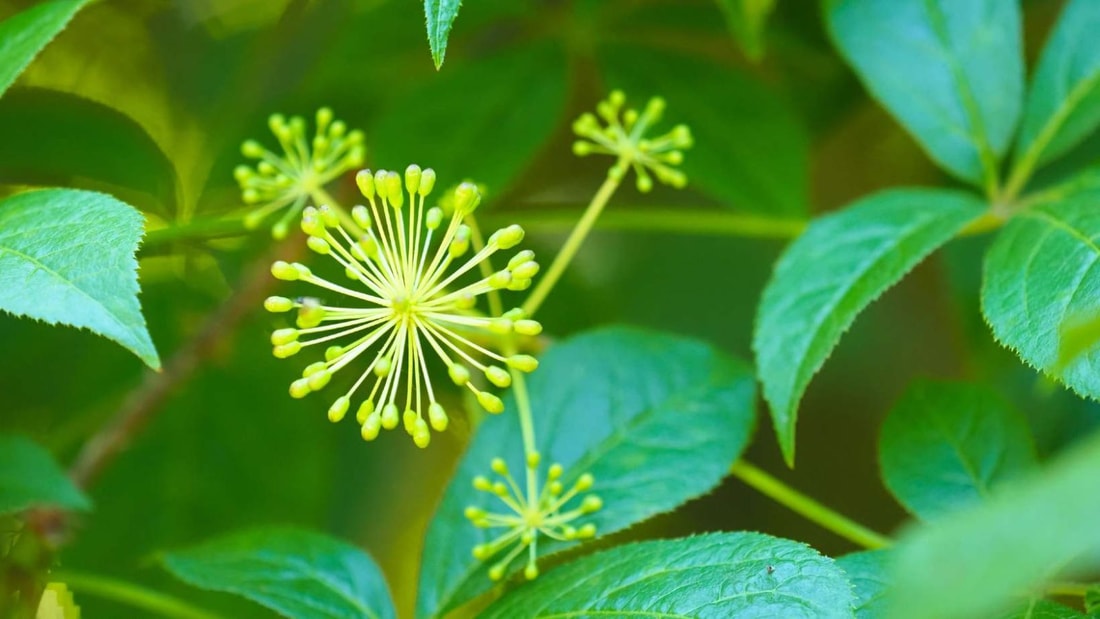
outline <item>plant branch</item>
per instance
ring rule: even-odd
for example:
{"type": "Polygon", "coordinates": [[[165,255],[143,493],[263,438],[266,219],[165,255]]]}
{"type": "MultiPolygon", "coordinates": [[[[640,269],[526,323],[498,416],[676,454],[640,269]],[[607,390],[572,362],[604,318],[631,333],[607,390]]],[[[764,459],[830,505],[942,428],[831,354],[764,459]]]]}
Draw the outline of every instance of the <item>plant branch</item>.
{"type": "Polygon", "coordinates": [[[179,599],[127,582],[101,576],[66,571],[52,575],[52,580],[64,583],[75,592],[114,601],[161,616],[177,619],[220,619],[220,616],[195,607],[179,599]]]}
{"type": "MultiPolygon", "coordinates": [[[[714,209],[664,207],[660,208],[645,208],[615,210],[603,214],[592,226],[604,230],[640,232],[664,232],[699,235],[775,239],[793,239],[802,233],[808,222],[802,219],[778,218],[714,209]]],[[[529,232],[550,233],[567,231],[575,225],[582,212],[572,209],[557,208],[552,210],[527,211],[502,213],[490,212],[483,217],[488,223],[497,224],[511,223],[504,220],[522,217],[522,225],[529,232]]]]}

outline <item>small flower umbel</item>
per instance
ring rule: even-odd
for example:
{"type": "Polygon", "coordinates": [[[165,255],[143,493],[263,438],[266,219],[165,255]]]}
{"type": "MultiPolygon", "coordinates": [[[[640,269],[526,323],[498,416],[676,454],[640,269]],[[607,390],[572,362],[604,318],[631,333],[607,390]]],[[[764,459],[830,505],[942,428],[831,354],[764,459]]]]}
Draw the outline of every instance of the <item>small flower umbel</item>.
{"type": "Polygon", "coordinates": [[[233,172],[241,188],[243,202],[254,207],[246,216],[244,222],[247,228],[253,229],[259,226],[276,211],[286,208],[286,213],[272,226],[272,235],[277,238],[285,238],[291,221],[298,215],[309,200],[323,194],[325,185],[345,172],[361,165],[365,156],[364,135],[359,130],[348,131],[346,124],[334,118],[330,108],[320,108],[316,114],[316,130],[312,139],[307,139],[305,118],[295,116],[288,119],[278,113],[269,117],[269,126],[278,140],[282,154],[273,153],[254,140],[244,142],[241,149],[244,156],[258,161],[254,169],[246,165],[239,165],[233,172]]]}
{"type": "Polygon", "coordinates": [[[488,383],[504,389],[513,381],[508,368],[528,373],[538,367],[536,358],[521,354],[503,355],[475,341],[481,336],[536,335],[542,326],[517,309],[495,317],[475,313],[478,297],[499,289],[524,290],[539,269],[531,250],[515,252],[504,269],[462,285],[458,281],[496,253],[516,247],[524,237],[523,229],[513,224],[494,232],[481,249],[471,254],[471,228],[462,222],[473,213],[481,200],[475,185],[465,182],[455,190],[453,213],[446,223],[443,208],[426,208],[425,201],[435,184],[435,172],[412,165],[403,176],[393,171],[359,171],[356,181],[369,206],[354,206],[347,226],[330,206],[304,209],[301,225],[312,251],[331,257],[357,286],[352,288],[322,278],[300,263],[275,262],[271,271],[278,279],[303,282],[346,298],[351,304],[326,305],[312,298],[269,297],[264,305],[271,312],[297,311],[297,328],[277,329],[271,339],[276,357],[289,357],[308,347],[325,344],[324,359],[307,366],[301,378],[291,383],[290,394],[298,399],[327,386],[332,376],[360,358],[365,359],[358,379],[329,408],[329,419],[336,423],[345,416],[356,394],[366,391],[356,415],[364,440],[374,440],[382,429],[392,429],[401,423],[420,448],[430,443],[430,429],[445,431],[449,418],[439,402],[429,374],[429,355],[441,359],[455,385],[469,389],[486,412],[501,413],[504,407],[499,397],[474,385],[472,370],[483,374],[488,383]]]}
{"type": "MultiPolygon", "coordinates": [[[[587,473],[581,474],[571,488],[565,490],[560,480],[563,473],[562,465],[555,463],[549,467],[545,483],[540,491],[536,487],[529,495],[525,495],[501,458],[495,458],[490,467],[501,479],[494,482],[483,476],[475,477],[473,484],[476,489],[495,495],[507,506],[509,512],[493,513],[474,506],[466,507],[465,514],[475,527],[491,529],[502,528],[504,532],[489,542],[474,547],[473,556],[480,560],[489,559],[510,545],[512,550],[489,568],[489,575],[492,580],[500,580],[507,572],[509,566],[526,548],[529,552],[523,575],[530,581],[540,574],[537,565],[538,539],[540,535],[562,541],[588,539],[596,536],[595,524],[589,523],[576,527],[573,522],[584,515],[598,511],[602,506],[601,498],[592,494],[586,496],[572,509],[562,511],[575,497],[591,488],[594,482],[593,476],[587,473]]],[[[536,480],[540,457],[536,451],[527,454],[526,463],[529,482],[536,480]]]]}
{"type": "Polygon", "coordinates": [[[607,125],[602,127],[595,114],[585,113],[575,121],[573,127],[575,133],[582,138],[574,143],[573,148],[575,155],[604,154],[618,156],[619,162],[609,170],[609,176],[621,178],[630,167],[635,170],[637,188],[644,193],[651,190],[654,182],[647,171],[652,171],[658,181],[680,189],[686,185],[686,176],[676,168],[683,160],[683,149],[689,148],[693,142],[689,127],[681,124],[659,137],[647,138],[645,134],[659,121],[666,104],[660,96],[652,98],[641,113],[631,107],[624,111],[625,95],[616,89],[608,98],[597,105],[597,113],[607,125]]]}

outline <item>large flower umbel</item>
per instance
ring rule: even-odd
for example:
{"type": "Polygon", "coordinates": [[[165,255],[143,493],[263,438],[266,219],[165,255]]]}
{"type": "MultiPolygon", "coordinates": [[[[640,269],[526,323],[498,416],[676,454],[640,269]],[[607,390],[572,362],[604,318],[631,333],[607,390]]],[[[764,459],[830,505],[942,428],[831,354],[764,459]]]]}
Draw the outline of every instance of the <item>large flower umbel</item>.
{"type": "Polygon", "coordinates": [[[455,190],[453,212],[448,217],[440,207],[427,208],[424,201],[434,187],[435,172],[412,165],[403,176],[393,171],[360,171],[356,181],[369,206],[355,206],[346,225],[331,207],[305,208],[301,223],[311,249],[336,261],[355,285],[345,286],[320,277],[300,263],[275,262],[271,272],[281,280],[306,282],[322,290],[321,296],[339,295],[347,302],[329,306],[314,298],[270,297],[264,304],[270,312],[297,311],[297,328],[277,329],[271,337],[276,357],[290,357],[305,348],[325,344],[324,359],[307,366],[301,378],[291,383],[290,394],[298,399],[325,387],[335,373],[357,362],[358,380],[329,407],[329,420],[341,421],[355,397],[362,397],[356,416],[364,439],[374,440],[382,429],[393,429],[401,423],[419,447],[430,444],[430,429],[445,431],[449,418],[439,402],[429,374],[429,356],[442,360],[453,383],[470,390],[484,409],[494,414],[504,410],[500,398],[474,384],[472,373],[481,373],[488,383],[504,389],[512,383],[509,368],[530,373],[538,364],[532,356],[517,354],[505,356],[491,349],[486,342],[513,334],[536,335],[542,327],[517,308],[498,317],[476,313],[477,297],[497,289],[525,290],[539,269],[530,250],[516,252],[502,269],[487,275],[475,271],[497,252],[514,248],[524,237],[523,229],[515,225],[495,231],[476,252],[470,247],[475,236],[465,222],[481,201],[476,186],[465,182],[455,190]]]}

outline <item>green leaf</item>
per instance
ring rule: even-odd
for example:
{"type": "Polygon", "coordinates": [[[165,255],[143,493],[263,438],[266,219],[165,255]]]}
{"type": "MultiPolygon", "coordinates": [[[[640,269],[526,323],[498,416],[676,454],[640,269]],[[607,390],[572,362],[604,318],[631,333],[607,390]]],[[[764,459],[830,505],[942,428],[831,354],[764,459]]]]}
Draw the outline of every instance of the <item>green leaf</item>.
{"type": "Polygon", "coordinates": [[[1086,612],[1091,613],[1096,613],[1100,612],[1100,585],[1096,585],[1088,589],[1084,597],[1084,604],[1086,612]]]}
{"type": "Polygon", "coordinates": [[[29,439],[19,436],[0,436],[0,514],[6,514],[41,505],[52,505],[69,509],[86,510],[91,509],[91,502],[72,482],[47,451],[29,439]]]}
{"type": "Polygon", "coordinates": [[[502,194],[546,142],[560,122],[566,103],[566,62],[561,50],[554,44],[541,44],[507,52],[480,62],[453,67],[445,74],[433,75],[427,83],[411,90],[393,102],[391,108],[369,132],[376,161],[382,166],[402,170],[411,163],[434,168],[442,188],[469,178],[487,184],[492,195],[502,194]]]}
{"type": "Polygon", "coordinates": [[[712,196],[731,208],[776,216],[800,216],[808,212],[809,140],[799,118],[790,105],[758,80],[700,57],[653,51],[642,47],[614,45],[599,48],[599,60],[609,87],[623,89],[635,107],[643,107],[650,96],[662,96],[668,104],[664,114],[668,126],[683,123],[692,128],[695,144],[684,155],[683,169],[690,185],[712,196]]]}
{"type": "Polygon", "coordinates": [[[184,582],[200,588],[236,594],[256,602],[290,619],[337,618],[360,619],[392,619],[396,616],[383,575],[369,555],[349,544],[311,531],[287,528],[271,528],[241,532],[185,550],[167,553],[162,557],[165,568],[184,582]]]}
{"type": "MultiPolygon", "coordinates": [[[[754,425],[754,381],[748,367],[699,342],[651,332],[622,328],[607,328],[576,336],[549,349],[527,383],[539,451],[545,466],[558,461],[566,470],[561,482],[567,488],[585,471],[596,477],[593,492],[602,498],[604,507],[576,524],[594,523],[600,535],[609,534],[674,508],[715,488],[746,445],[754,425]]],[[[514,400],[508,400],[504,413],[483,422],[462,460],[429,527],[422,564],[417,617],[437,617],[492,588],[487,564],[471,557],[472,548],[496,535],[472,526],[462,514],[470,504],[496,512],[500,507],[496,498],[475,490],[470,483],[476,475],[487,474],[493,457],[503,457],[513,471],[524,470],[521,432],[514,400]]],[[[540,557],[576,544],[543,538],[537,540],[540,557]]]]}
{"type": "Polygon", "coordinates": [[[42,49],[63,30],[78,10],[82,8],[88,0],[50,0],[29,8],[3,21],[0,25],[0,95],[2,95],[42,49]]]}
{"type": "Polygon", "coordinates": [[[902,123],[936,162],[956,177],[990,189],[996,179],[997,162],[1008,148],[1020,114],[1023,92],[1023,67],[1019,2],[1000,0],[828,0],[826,11],[827,24],[837,46],[871,93],[902,123]]]}
{"type": "Polygon", "coordinates": [[[860,312],[933,251],[948,241],[967,223],[981,214],[984,206],[977,198],[967,193],[918,189],[897,189],[869,196],[838,212],[818,219],[786,250],[777,265],[759,306],[753,343],[760,378],[770,407],[780,446],[789,465],[793,465],[798,404],[810,380],[860,312]]]}
{"type": "Polygon", "coordinates": [[[938,519],[934,523],[908,531],[894,549],[895,588],[891,598],[892,617],[935,617],[943,619],[984,616],[1011,605],[1021,592],[1035,590],[1045,581],[1100,567],[1100,527],[1096,526],[1096,516],[1100,511],[1100,493],[1096,492],[1097,471],[1100,467],[1100,434],[1094,434],[1072,451],[1059,457],[1044,472],[1000,489],[986,502],[938,519]]]}
{"type": "Polygon", "coordinates": [[[776,0],[717,0],[719,7],[724,12],[729,30],[744,52],[749,58],[755,61],[760,59],[764,52],[764,44],[763,37],[766,20],[775,8],[776,0]]]}
{"type": "Polygon", "coordinates": [[[1096,33],[1100,28],[1100,5],[1092,0],[1071,0],[1065,7],[1061,17],[1043,51],[1030,88],[1015,157],[1028,165],[1040,165],[1066,152],[1092,132],[1100,121],[1100,47],[1096,43],[1096,33]]]}
{"type": "MultiPolygon", "coordinates": [[[[1095,268],[1100,261],[1100,248],[1095,240],[1100,236],[1100,211],[1096,209],[1098,194],[1083,193],[1030,208],[1012,219],[1001,232],[987,254],[984,267],[981,301],[983,312],[997,340],[1014,351],[1028,364],[1061,381],[1083,397],[1100,398],[1100,350],[1093,347],[1064,364],[1059,364],[1063,333],[1071,337],[1081,322],[1100,313],[1100,272],[1095,268]]],[[[1064,345],[1071,348],[1078,345],[1070,341],[1064,345]]]]}
{"type": "Polygon", "coordinates": [[[1073,619],[1086,617],[1074,609],[1047,600],[1035,599],[997,618],[999,619],[1073,619]]]}
{"type": "Polygon", "coordinates": [[[147,330],[138,299],[137,263],[134,254],[142,234],[142,216],[131,207],[107,195],[88,191],[48,189],[21,193],[0,201],[0,310],[45,321],[86,328],[115,341],[135,353],[150,367],[159,368],[160,362],[147,330]]]}
{"type": "Polygon", "coordinates": [[[1026,420],[993,392],[981,386],[958,383],[917,382],[908,389],[886,418],[879,441],[879,460],[884,482],[893,495],[912,513],[923,519],[930,520],[962,507],[978,503],[988,497],[997,486],[1035,468],[1037,464],[1034,446],[1026,420]]]}
{"type": "Polygon", "coordinates": [[[441,68],[444,61],[449,35],[454,21],[461,6],[461,0],[424,0],[427,34],[434,64],[437,70],[441,68]]]}
{"type": "Polygon", "coordinates": [[[856,598],[854,606],[856,619],[878,619],[887,617],[887,605],[885,599],[889,581],[887,571],[890,554],[886,549],[853,553],[839,557],[834,562],[844,571],[852,585],[856,598]]]}
{"type": "Polygon", "coordinates": [[[804,544],[751,532],[706,534],[682,539],[653,541],[625,545],[573,561],[506,595],[480,615],[483,619],[589,617],[665,617],[672,618],[781,617],[852,618],[852,590],[841,569],[830,560],[804,544]]]}

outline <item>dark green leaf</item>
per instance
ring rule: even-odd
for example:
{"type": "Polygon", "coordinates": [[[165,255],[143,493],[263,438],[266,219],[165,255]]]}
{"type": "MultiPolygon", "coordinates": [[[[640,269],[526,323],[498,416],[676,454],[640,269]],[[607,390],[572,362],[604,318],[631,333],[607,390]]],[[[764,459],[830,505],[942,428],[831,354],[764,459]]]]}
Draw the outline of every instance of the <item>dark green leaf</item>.
{"type": "Polygon", "coordinates": [[[842,571],[830,560],[804,544],[756,533],[743,532],[702,535],[683,539],[654,541],[625,545],[580,559],[554,570],[499,600],[480,616],[486,619],[536,618],[655,617],[713,619],[736,617],[795,617],[834,618],[852,617],[852,590],[842,571]]]}
{"type": "Polygon", "coordinates": [[[89,0],[51,0],[32,7],[0,23],[0,96],[4,93],[17,77],[46,45],[63,30],[75,14],[89,0]]]}
{"type": "Polygon", "coordinates": [[[87,510],[91,508],[90,500],[74,485],[48,452],[27,438],[19,436],[0,436],[0,515],[40,505],[53,505],[70,509],[87,510]]]}
{"type": "Polygon", "coordinates": [[[1073,609],[1047,600],[1035,599],[997,618],[999,619],[1070,619],[1083,618],[1084,615],[1073,609]]]}
{"type": "Polygon", "coordinates": [[[1096,34],[1100,29],[1100,4],[1092,0],[1071,0],[1066,6],[1060,19],[1044,49],[1031,85],[1015,156],[1021,161],[1038,165],[1058,156],[1074,146],[1095,129],[1100,120],[1100,46],[1096,42],[1096,34]]]}
{"type": "Polygon", "coordinates": [[[390,619],[396,617],[383,575],[374,562],[366,553],[344,542],[306,530],[278,528],[247,531],[204,543],[193,548],[164,554],[163,565],[175,576],[195,587],[238,594],[292,619],[337,618],[360,619],[390,619]]]}
{"type": "Polygon", "coordinates": [[[499,195],[506,189],[560,123],[566,96],[566,67],[564,55],[555,45],[544,44],[514,51],[474,64],[464,64],[432,77],[429,82],[399,98],[368,135],[380,166],[403,170],[410,162],[434,168],[443,187],[469,178],[488,185],[490,193],[499,195]]]}
{"type": "Polygon", "coordinates": [[[966,193],[918,189],[899,189],[872,195],[835,214],[818,219],[784,252],[764,293],[758,312],[753,344],[757,359],[758,371],[786,460],[793,465],[798,404],[812,376],[817,372],[858,313],[938,247],[953,237],[965,224],[981,214],[984,207],[976,197],[966,193]]]}
{"type": "Polygon", "coordinates": [[[937,163],[957,177],[990,189],[996,176],[997,162],[1008,148],[1020,114],[1023,91],[1023,67],[1019,2],[1000,0],[828,0],[826,14],[831,36],[870,92],[908,129],[937,163]]]}
{"type": "Polygon", "coordinates": [[[424,0],[427,34],[435,68],[439,69],[444,61],[449,35],[454,21],[461,6],[461,0],[424,0]]]}
{"type": "MultiPolygon", "coordinates": [[[[1084,345],[1087,350],[1068,363],[1059,365],[1062,334],[1100,313],[1100,273],[1095,268],[1100,261],[1100,249],[1095,241],[1100,234],[1100,212],[1097,208],[1097,195],[1084,193],[1040,205],[1023,212],[1007,224],[990,249],[985,260],[982,290],[982,310],[998,341],[1012,349],[1028,364],[1058,379],[1082,396],[1100,398],[1100,350],[1084,345]]],[[[1079,346],[1071,341],[1065,347],[1079,346]]]]}
{"type": "Polygon", "coordinates": [[[1037,464],[1034,446],[1026,420],[993,392],[983,387],[961,383],[918,382],[909,388],[885,420],[879,444],[879,461],[885,485],[905,507],[920,518],[929,520],[987,498],[998,485],[1034,469],[1037,464]]]}
{"type": "Polygon", "coordinates": [[[890,556],[889,551],[876,550],[853,553],[839,557],[835,562],[845,573],[855,592],[855,615],[857,619],[881,619],[887,617],[887,607],[885,597],[888,586],[887,562],[890,556]]]}
{"type": "Polygon", "coordinates": [[[936,617],[943,619],[984,616],[1009,606],[1020,593],[1033,590],[1060,573],[1064,577],[1100,566],[1100,527],[1096,527],[1096,516],[1100,511],[1100,493],[1096,492],[1097,471],[1100,467],[1100,434],[1095,434],[1074,450],[1057,459],[1043,473],[1005,487],[984,503],[937,519],[935,523],[909,531],[895,548],[895,593],[890,597],[896,618],[936,617]]]}
{"type": "Polygon", "coordinates": [[[790,105],[757,80],[703,58],[654,51],[633,46],[609,46],[600,49],[600,60],[609,87],[622,89],[639,109],[650,96],[662,96],[668,103],[665,115],[669,127],[683,122],[693,130],[695,145],[685,153],[682,167],[691,184],[733,208],[777,216],[800,216],[808,211],[808,139],[804,129],[790,105]]]}
{"type": "Polygon", "coordinates": [[[716,0],[724,14],[730,31],[745,53],[750,59],[758,60],[764,55],[764,44],[763,37],[766,20],[775,7],[776,0],[716,0]]]}
{"type": "MultiPolygon", "coordinates": [[[[746,444],[754,425],[754,381],[746,365],[698,342],[655,333],[623,328],[607,328],[579,336],[550,348],[528,383],[538,448],[545,463],[557,462],[565,466],[564,486],[568,488],[579,475],[587,471],[595,477],[593,491],[603,499],[604,507],[577,524],[594,523],[600,534],[610,534],[675,507],[716,487],[746,444]]],[[[495,498],[471,488],[473,476],[487,473],[492,457],[503,457],[514,472],[523,470],[522,437],[514,402],[509,399],[504,414],[490,418],[481,425],[448,488],[428,532],[422,565],[417,614],[421,617],[438,616],[490,589],[487,565],[472,558],[471,549],[496,534],[471,526],[462,514],[471,505],[497,511],[495,498]]],[[[575,544],[539,538],[538,545],[540,557],[575,544]]]]}
{"type": "Polygon", "coordinates": [[[17,194],[0,202],[0,309],[53,324],[60,323],[88,329],[115,341],[137,354],[150,367],[159,368],[160,362],[147,330],[138,299],[137,263],[134,254],[142,234],[142,216],[131,207],[107,195],[88,191],[49,189],[17,194]]]}

